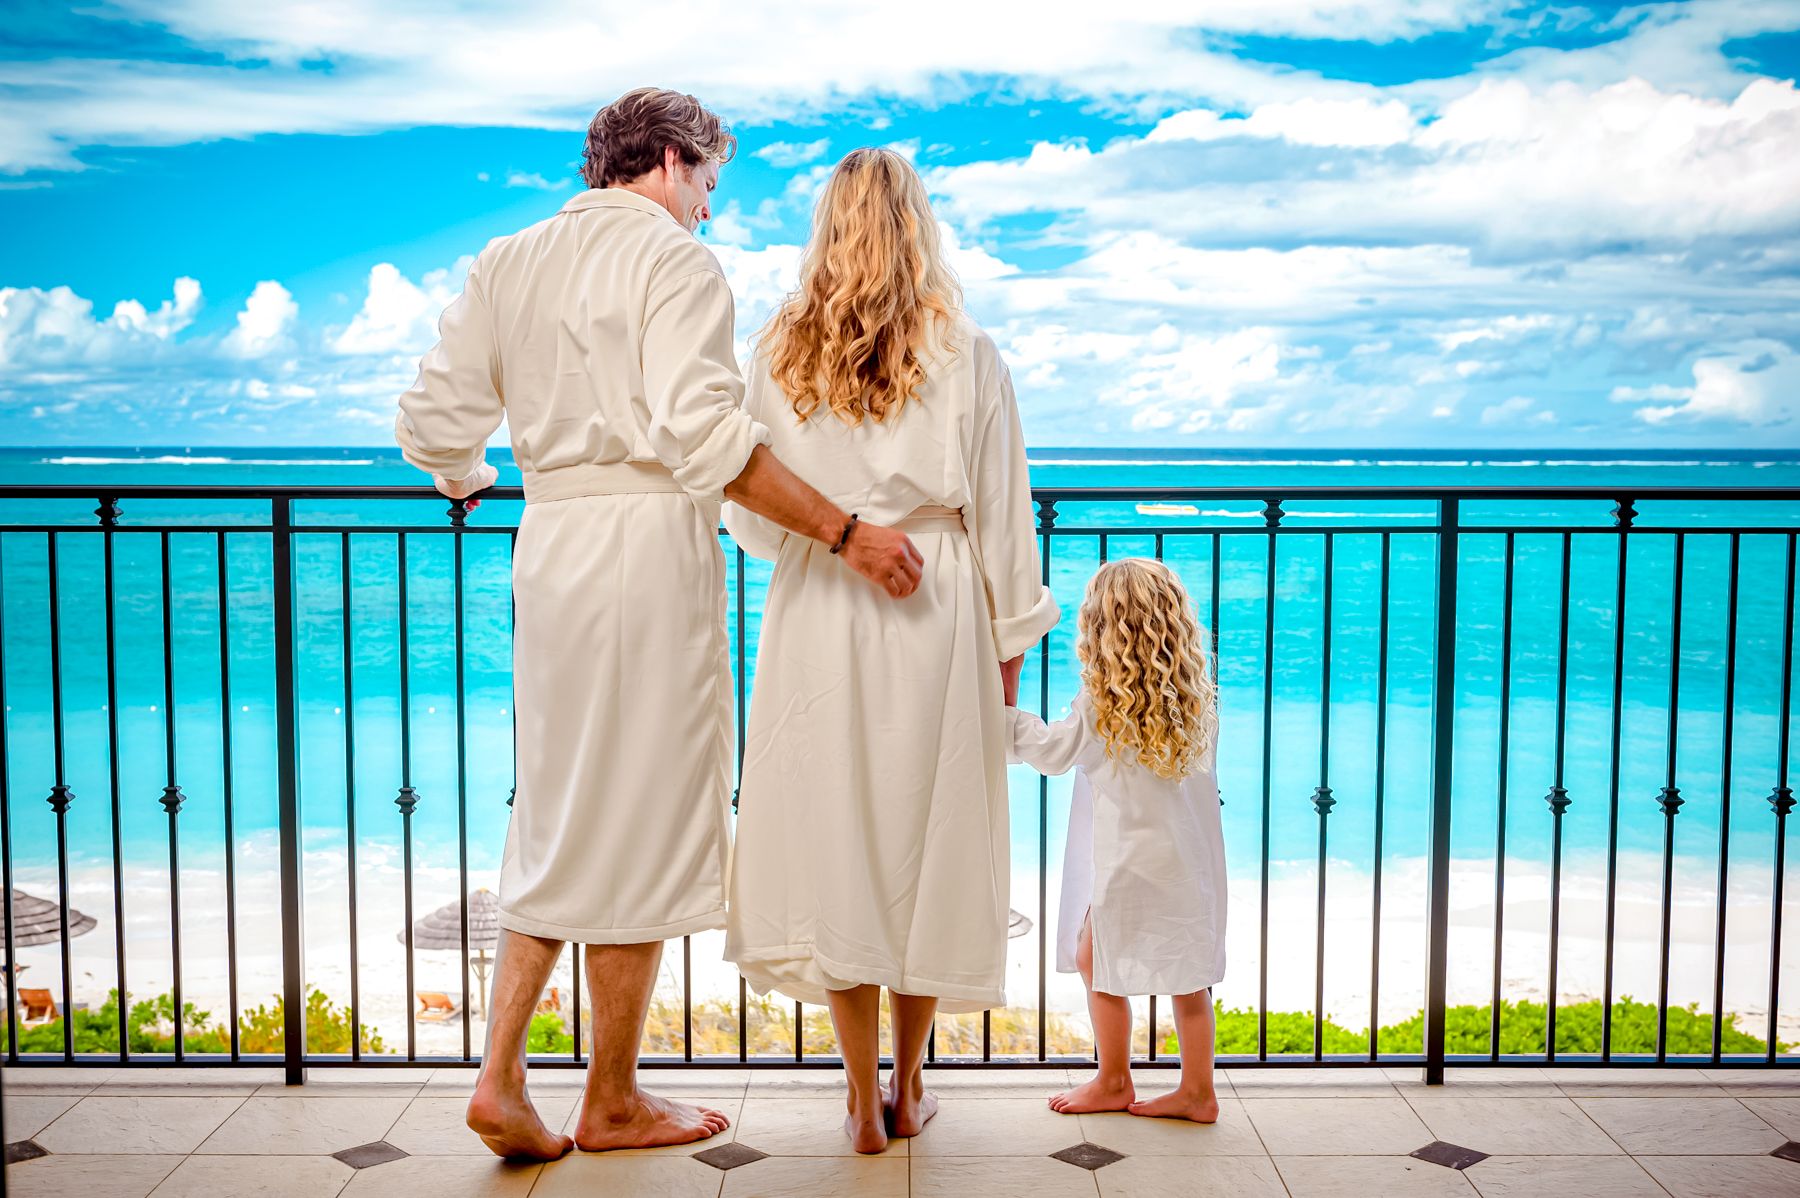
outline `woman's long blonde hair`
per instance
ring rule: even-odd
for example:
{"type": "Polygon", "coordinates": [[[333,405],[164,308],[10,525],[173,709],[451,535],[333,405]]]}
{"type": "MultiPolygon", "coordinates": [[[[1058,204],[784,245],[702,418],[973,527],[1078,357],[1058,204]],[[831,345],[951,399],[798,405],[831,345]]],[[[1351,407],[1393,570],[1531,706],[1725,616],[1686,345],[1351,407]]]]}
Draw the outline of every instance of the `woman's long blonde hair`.
{"type": "Polygon", "coordinates": [[[1192,603],[1176,574],[1160,561],[1129,557],[1104,564],[1090,581],[1078,617],[1077,654],[1082,667],[1083,683],[1094,707],[1096,724],[1110,759],[1131,755],[1161,778],[1179,778],[1191,773],[1212,753],[1218,729],[1216,686],[1204,644],[1206,638],[1194,614],[1192,603]]]}
{"type": "Polygon", "coordinates": [[[802,262],[799,288],[777,310],[761,335],[772,375],[803,422],[823,403],[842,420],[856,426],[866,414],[879,423],[914,397],[924,379],[923,350],[961,308],[961,288],[943,258],[937,225],[921,178],[905,158],[890,150],[864,148],[848,154],[833,171],[817,204],[813,233],[802,262]]]}

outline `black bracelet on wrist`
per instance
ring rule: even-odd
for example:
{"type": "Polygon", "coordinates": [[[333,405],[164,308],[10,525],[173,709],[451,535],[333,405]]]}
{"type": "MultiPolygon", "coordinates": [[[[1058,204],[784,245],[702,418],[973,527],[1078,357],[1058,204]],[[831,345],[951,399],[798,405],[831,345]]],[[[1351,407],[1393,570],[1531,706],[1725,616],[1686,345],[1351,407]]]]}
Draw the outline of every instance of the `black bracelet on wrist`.
{"type": "Polygon", "coordinates": [[[846,545],[853,529],[858,522],[859,516],[854,512],[846,523],[836,544],[831,547],[829,552],[834,555],[839,554],[846,545]]]}

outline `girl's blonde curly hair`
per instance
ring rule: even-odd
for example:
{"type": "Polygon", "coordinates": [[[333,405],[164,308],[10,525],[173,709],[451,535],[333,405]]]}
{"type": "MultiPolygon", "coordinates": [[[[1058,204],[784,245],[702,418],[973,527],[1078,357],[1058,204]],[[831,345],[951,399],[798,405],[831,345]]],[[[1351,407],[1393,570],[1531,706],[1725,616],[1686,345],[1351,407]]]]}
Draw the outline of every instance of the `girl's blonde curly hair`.
{"type": "Polygon", "coordinates": [[[1180,778],[1192,773],[1213,752],[1218,728],[1216,684],[1192,603],[1176,574],[1160,561],[1129,557],[1104,564],[1090,581],[1078,617],[1077,651],[1084,685],[1094,708],[1096,725],[1110,759],[1135,754],[1137,761],[1162,778],[1180,778]]]}

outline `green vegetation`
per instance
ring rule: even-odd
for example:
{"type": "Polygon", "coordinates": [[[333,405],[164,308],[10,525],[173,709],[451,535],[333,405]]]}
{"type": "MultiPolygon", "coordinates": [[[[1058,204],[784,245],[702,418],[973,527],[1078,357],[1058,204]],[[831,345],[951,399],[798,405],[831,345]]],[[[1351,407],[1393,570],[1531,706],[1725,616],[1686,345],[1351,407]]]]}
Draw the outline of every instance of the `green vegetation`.
{"type": "MultiPolygon", "coordinates": [[[[168,993],[130,1005],[127,1021],[128,1048],[135,1054],[173,1053],[175,1008],[168,993]]],[[[306,997],[309,1051],[320,1053],[347,1053],[352,1036],[348,1012],[337,1007],[323,992],[312,988],[306,997]]],[[[119,1045],[119,995],[115,988],[97,1010],[75,1012],[72,1021],[75,1053],[117,1053],[119,1045]]],[[[260,1005],[241,1014],[239,1024],[240,1052],[247,1054],[280,1053],[283,1046],[283,1000],[278,994],[268,1006],[260,1005]]],[[[182,1016],[184,1052],[194,1054],[227,1054],[230,1050],[227,1026],[214,1022],[211,1013],[184,1002],[182,1016]]],[[[64,1021],[58,1019],[20,1031],[19,1050],[23,1053],[62,1053],[64,1046],[64,1021]]],[[[379,1035],[367,1026],[362,1028],[362,1052],[379,1054],[387,1051],[379,1035]]],[[[10,1030],[0,1020],[0,1049],[5,1047],[10,1030]]]]}

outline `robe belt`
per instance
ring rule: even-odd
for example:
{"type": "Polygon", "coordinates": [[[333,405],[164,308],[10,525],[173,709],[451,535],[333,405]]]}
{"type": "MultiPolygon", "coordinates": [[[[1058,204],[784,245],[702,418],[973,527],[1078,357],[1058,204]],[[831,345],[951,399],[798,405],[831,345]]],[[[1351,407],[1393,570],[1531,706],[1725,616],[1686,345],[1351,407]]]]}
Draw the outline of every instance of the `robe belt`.
{"type": "Polygon", "coordinates": [[[938,505],[921,505],[893,526],[906,533],[947,532],[957,532],[966,530],[963,518],[963,509],[938,505]]]}
{"type": "Polygon", "coordinates": [[[525,473],[523,483],[527,503],[556,501],[578,497],[654,493],[682,493],[684,489],[665,466],[657,462],[622,461],[613,463],[584,463],[525,473]]]}

